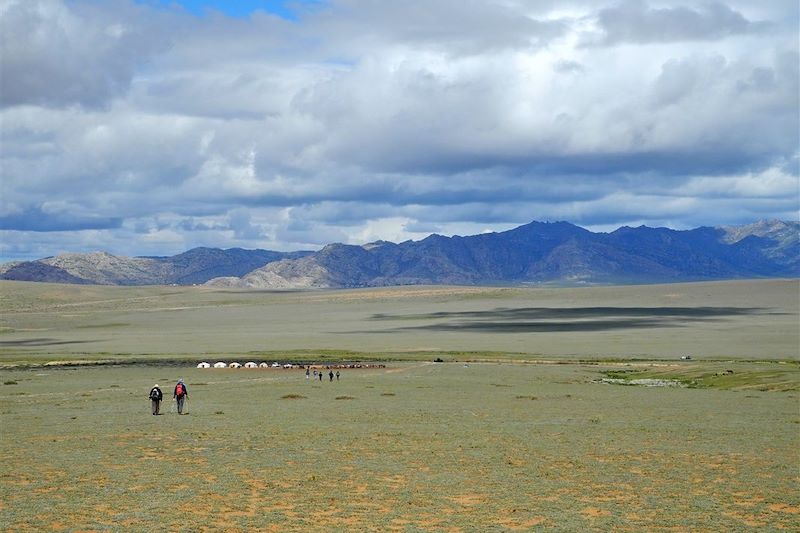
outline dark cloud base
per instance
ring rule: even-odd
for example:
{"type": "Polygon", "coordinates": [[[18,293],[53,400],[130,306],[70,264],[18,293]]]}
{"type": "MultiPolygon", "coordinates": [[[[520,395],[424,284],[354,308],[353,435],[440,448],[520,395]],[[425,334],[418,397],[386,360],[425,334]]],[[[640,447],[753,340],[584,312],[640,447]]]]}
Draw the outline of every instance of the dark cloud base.
{"type": "Polygon", "coordinates": [[[40,208],[32,208],[23,213],[0,217],[0,230],[39,232],[50,232],[96,230],[110,230],[120,228],[123,222],[123,218],[111,217],[81,216],[61,213],[57,214],[44,213],[40,208]]]}

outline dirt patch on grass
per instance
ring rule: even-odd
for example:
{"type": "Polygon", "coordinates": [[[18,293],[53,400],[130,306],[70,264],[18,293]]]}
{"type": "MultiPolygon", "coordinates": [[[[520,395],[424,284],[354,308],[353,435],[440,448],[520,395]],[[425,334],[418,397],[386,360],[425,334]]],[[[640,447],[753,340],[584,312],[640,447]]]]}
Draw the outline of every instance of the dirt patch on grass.
{"type": "Polygon", "coordinates": [[[306,399],[307,397],[303,395],[294,393],[290,394],[282,395],[281,399],[292,399],[290,400],[306,399]]]}
{"type": "Polygon", "coordinates": [[[765,521],[758,519],[761,518],[753,514],[748,514],[735,511],[725,511],[721,514],[737,520],[749,527],[762,527],[767,524],[765,521]]]}
{"type": "Polygon", "coordinates": [[[587,507],[580,511],[581,514],[588,518],[597,518],[609,516],[611,515],[611,512],[607,510],[594,507],[587,507]]]}
{"type": "MultiPolygon", "coordinates": [[[[538,526],[540,526],[546,522],[546,518],[539,516],[535,516],[526,518],[521,517],[519,518],[509,517],[498,520],[498,524],[512,531],[529,531],[538,526]]],[[[508,514],[512,515],[518,512],[514,509],[504,512],[504,516],[508,514]]]]}
{"type": "Polygon", "coordinates": [[[768,507],[771,511],[776,512],[786,513],[793,514],[800,514],[800,506],[796,505],[790,505],[782,503],[777,503],[768,505],[768,507]]]}
{"type": "Polygon", "coordinates": [[[486,502],[487,498],[485,495],[477,493],[465,493],[467,494],[462,494],[449,498],[453,502],[465,507],[469,507],[478,505],[486,502]]]}

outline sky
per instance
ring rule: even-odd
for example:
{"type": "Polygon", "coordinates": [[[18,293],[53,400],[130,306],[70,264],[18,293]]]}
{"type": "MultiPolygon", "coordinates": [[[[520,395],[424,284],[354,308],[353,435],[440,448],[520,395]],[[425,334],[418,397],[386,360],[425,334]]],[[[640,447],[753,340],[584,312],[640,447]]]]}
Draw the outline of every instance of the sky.
{"type": "Polygon", "coordinates": [[[750,223],[762,219],[798,220],[800,213],[799,4],[793,0],[732,0],[701,2],[686,0],[320,0],[312,1],[250,0],[0,0],[0,261],[34,259],[66,252],[106,251],[116,255],[173,255],[197,246],[313,250],[333,242],[354,244],[506,230],[532,221],[568,221],[596,232],[643,224],[677,229],[750,223]]]}

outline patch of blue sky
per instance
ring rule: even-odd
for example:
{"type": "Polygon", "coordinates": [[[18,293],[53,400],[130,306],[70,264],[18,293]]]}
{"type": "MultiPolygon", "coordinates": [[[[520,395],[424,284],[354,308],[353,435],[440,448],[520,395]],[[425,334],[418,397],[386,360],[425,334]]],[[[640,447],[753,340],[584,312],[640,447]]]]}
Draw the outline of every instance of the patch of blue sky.
{"type": "Polygon", "coordinates": [[[178,6],[198,17],[202,17],[213,11],[222,13],[230,17],[245,18],[250,16],[256,11],[263,11],[288,20],[297,20],[299,11],[305,6],[312,6],[324,3],[320,0],[136,0],[140,3],[167,8],[178,6]]]}

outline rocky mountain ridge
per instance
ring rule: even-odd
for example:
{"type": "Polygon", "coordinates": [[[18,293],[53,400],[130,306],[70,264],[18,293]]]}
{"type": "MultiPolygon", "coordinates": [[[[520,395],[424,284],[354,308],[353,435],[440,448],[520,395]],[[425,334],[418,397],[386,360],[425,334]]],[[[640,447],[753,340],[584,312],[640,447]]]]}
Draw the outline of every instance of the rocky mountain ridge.
{"type": "Polygon", "coordinates": [[[594,233],[566,222],[545,223],[535,222],[501,233],[446,237],[434,234],[420,241],[409,241],[398,244],[382,241],[361,246],[332,244],[315,253],[299,259],[273,262],[242,277],[210,280],[209,285],[248,288],[326,288],[424,284],[621,283],[671,282],[697,280],[796,276],[800,275],[798,235],[800,223],[769,221],[745,227],[717,228],[704,227],[685,231],[641,226],[637,228],[623,227],[611,233],[594,233]]]}
{"type": "Polygon", "coordinates": [[[299,258],[312,252],[277,252],[265,250],[223,249],[199,247],[177,255],[168,257],[132,257],[116,256],[103,252],[79,253],[67,253],[34,261],[7,263],[0,266],[0,279],[32,281],[110,285],[183,285],[202,284],[213,278],[225,276],[235,277],[242,276],[273,261],[299,258]]]}
{"type": "Polygon", "coordinates": [[[317,252],[275,252],[264,250],[197,248],[172,257],[120,257],[101,252],[86,254],[65,254],[41,260],[0,265],[0,279],[122,285],[173,284],[207,284],[218,287],[290,289],[367,287],[418,284],[638,283],[747,278],[800,276],[800,223],[771,220],[743,226],[705,227],[682,231],[665,228],[623,227],[609,233],[595,233],[566,222],[532,222],[505,232],[449,237],[434,234],[422,240],[399,243],[379,241],[362,245],[330,244],[317,252]]]}

